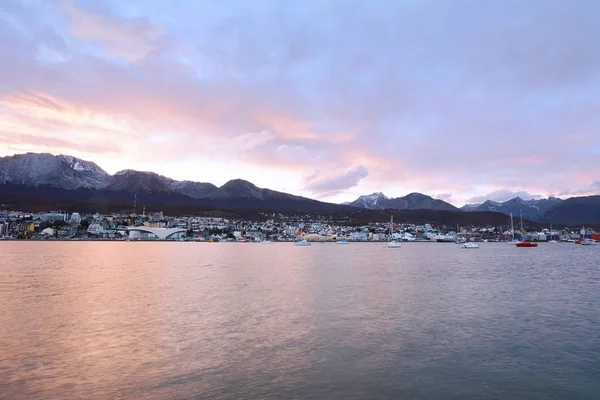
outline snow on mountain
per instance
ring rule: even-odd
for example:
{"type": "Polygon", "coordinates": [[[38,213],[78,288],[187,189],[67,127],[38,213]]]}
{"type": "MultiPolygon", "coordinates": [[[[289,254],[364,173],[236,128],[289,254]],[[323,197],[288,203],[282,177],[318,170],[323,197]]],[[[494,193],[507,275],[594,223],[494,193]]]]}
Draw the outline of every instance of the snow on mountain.
{"type": "Polygon", "coordinates": [[[367,195],[360,196],[359,198],[352,202],[348,203],[348,205],[361,208],[372,209],[383,209],[387,208],[386,205],[386,201],[390,199],[381,192],[376,192],[371,194],[367,195]]]}
{"type": "Polygon", "coordinates": [[[76,189],[83,188],[100,189],[106,187],[110,180],[110,175],[93,162],[82,160],[75,157],[62,155],[56,156],[46,153],[27,153],[12,156],[0,157],[0,183],[6,183],[30,186],[49,186],[67,189],[76,189]]]}
{"type": "Polygon", "coordinates": [[[491,211],[500,212],[508,215],[512,213],[515,216],[523,215],[523,218],[534,221],[546,221],[545,213],[563,200],[552,197],[545,199],[540,199],[524,200],[519,197],[514,198],[504,202],[499,202],[488,200],[477,207],[469,209],[462,208],[465,211],[474,211],[478,212],[487,211],[491,211]]]}
{"type": "Polygon", "coordinates": [[[351,206],[375,210],[378,209],[387,209],[410,210],[418,209],[441,210],[455,211],[458,209],[450,204],[441,200],[419,193],[411,193],[403,197],[393,198],[389,198],[380,192],[376,192],[369,195],[360,196],[358,199],[350,203],[351,206]]]}

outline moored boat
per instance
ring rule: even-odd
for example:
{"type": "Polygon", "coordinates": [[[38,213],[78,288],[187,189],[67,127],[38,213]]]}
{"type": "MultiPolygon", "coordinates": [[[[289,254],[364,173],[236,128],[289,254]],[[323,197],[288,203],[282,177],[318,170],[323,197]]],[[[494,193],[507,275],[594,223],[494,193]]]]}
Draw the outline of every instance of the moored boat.
{"type": "Polygon", "coordinates": [[[398,241],[393,239],[393,215],[391,216],[390,229],[390,240],[387,245],[388,248],[400,248],[401,246],[401,242],[398,241]]]}
{"type": "Polygon", "coordinates": [[[470,249],[474,249],[479,248],[479,244],[477,243],[470,242],[466,242],[461,245],[461,248],[470,249]]]}
{"type": "Polygon", "coordinates": [[[538,245],[537,243],[525,241],[521,241],[523,242],[518,242],[515,244],[517,248],[518,247],[537,247],[538,245]]]}
{"type": "Polygon", "coordinates": [[[311,244],[311,242],[305,240],[301,240],[293,243],[295,244],[293,245],[298,246],[310,246],[311,244]]]}
{"type": "Polygon", "coordinates": [[[438,242],[449,243],[454,243],[456,242],[456,238],[454,236],[450,235],[439,235],[436,237],[436,241],[438,242]]]}

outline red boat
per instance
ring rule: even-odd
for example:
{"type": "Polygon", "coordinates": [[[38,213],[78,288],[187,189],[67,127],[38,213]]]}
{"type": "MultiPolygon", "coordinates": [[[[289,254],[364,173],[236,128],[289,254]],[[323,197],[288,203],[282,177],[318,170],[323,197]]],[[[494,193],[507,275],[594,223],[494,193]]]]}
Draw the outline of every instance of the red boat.
{"type": "Polygon", "coordinates": [[[529,242],[517,242],[516,245],[518,247],[537,247],[538,245],[537,243],[529,242]]]}

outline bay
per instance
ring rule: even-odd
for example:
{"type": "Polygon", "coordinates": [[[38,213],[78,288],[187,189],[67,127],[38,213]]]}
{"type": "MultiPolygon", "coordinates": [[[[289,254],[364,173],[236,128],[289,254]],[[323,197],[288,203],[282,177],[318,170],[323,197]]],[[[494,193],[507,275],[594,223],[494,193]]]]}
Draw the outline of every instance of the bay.
{"type": "Polygon", "coordinates": [[[389,249],[379,243],[321,244],[297,248],[291,244],[124,242],[0,242],[0,399],[14,399],[428,399],[597,399],[600,389],[600,247],[545,243],[534,249],[520,249],[507,244],[483,243],[480,249],[462,249],[451,243],[405,243],[401,249],[389,249]]]}

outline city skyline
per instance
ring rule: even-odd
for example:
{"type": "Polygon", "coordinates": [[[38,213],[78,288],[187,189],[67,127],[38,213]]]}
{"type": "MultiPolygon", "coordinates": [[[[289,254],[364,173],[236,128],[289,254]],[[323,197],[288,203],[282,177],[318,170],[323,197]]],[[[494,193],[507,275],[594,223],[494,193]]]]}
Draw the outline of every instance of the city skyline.
{"type": "Polygon", "coordinates": [[[349,201],[378,190],[393,198],[417,191],[459,205],[491,199],[501,201],[517,196],[527,198],[599,194],[600,174],[596,166],[600,150],[600,53],[594,39],[600,36],[600,4],[589,0],[570,4],[550,1],[524,3],[507,1],[487,2],[454,1],[354,2],[329,1],[303,2],[200,2],[42,1],[0,2],[0,77],[0,157],[29,151],[72,155],[94,162],[111,174],[126,168],[155,172],[174,179],[211,182],[219,186],[231,179],[245,179],[259,186],[331,202],[349,201]]]}

